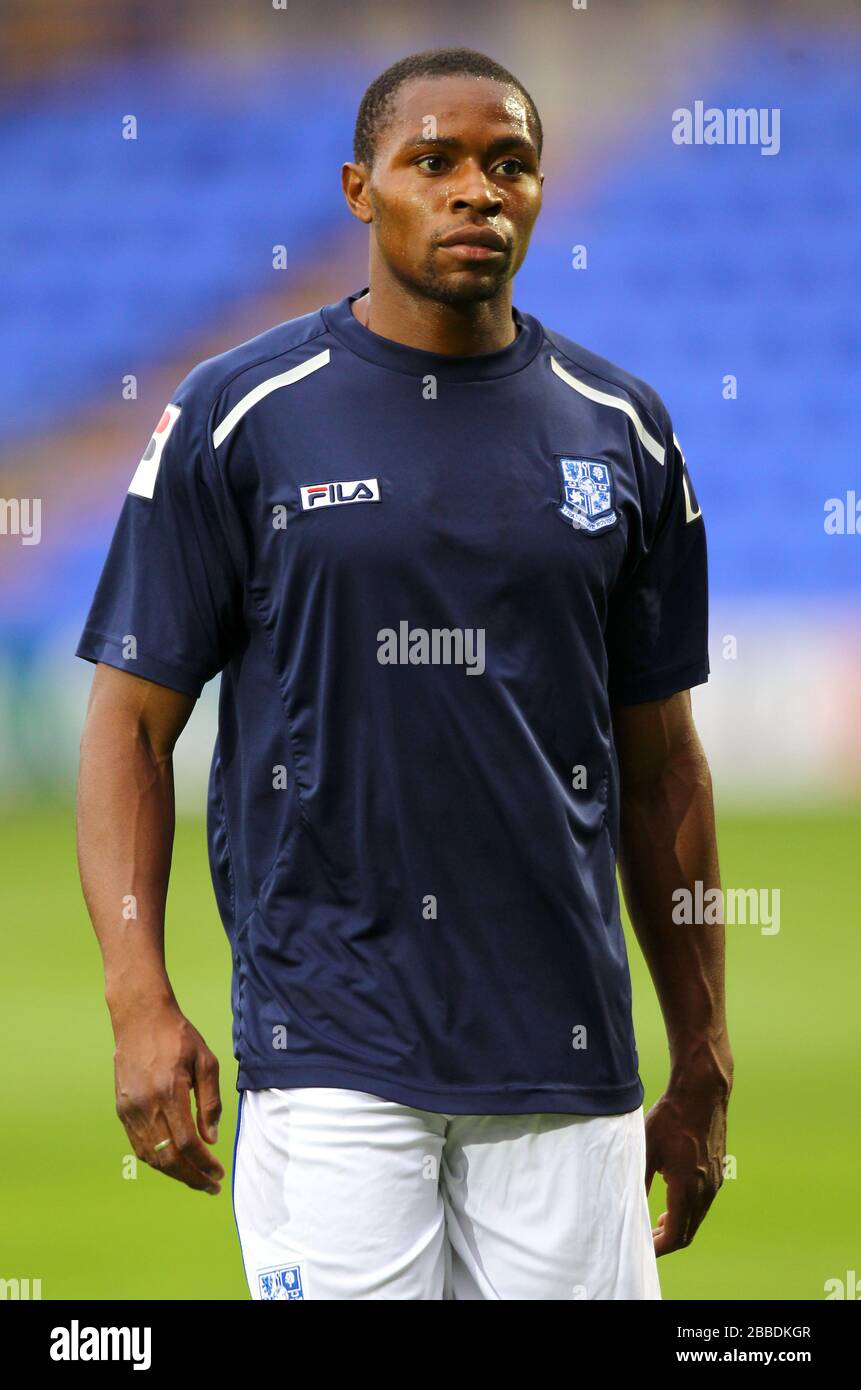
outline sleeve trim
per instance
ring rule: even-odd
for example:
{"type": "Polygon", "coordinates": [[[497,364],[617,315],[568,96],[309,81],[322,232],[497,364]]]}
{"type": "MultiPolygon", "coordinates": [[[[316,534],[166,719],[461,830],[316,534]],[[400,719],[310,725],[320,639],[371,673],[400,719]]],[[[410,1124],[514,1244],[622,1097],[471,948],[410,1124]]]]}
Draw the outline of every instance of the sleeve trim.
{"type": "Polygon", "coordinates": [[[642,678],[615,685],[611,682],[608,688],[611,703],[623,705],[636,704],[659,700],[681,691],[708,682],[710,670],[708,656],[701,661],[650,673],[642,678]]]}
{"type": "Polygon", "coordinates": [[[210,676],[180,663],[169,663],[140,651],[135,659],[128,659],[123,654],[123,645],[120,640],[86,627],[76,649],[75,655],[93,663],[103,663],[187,695],[196,700],[210,676]]]}

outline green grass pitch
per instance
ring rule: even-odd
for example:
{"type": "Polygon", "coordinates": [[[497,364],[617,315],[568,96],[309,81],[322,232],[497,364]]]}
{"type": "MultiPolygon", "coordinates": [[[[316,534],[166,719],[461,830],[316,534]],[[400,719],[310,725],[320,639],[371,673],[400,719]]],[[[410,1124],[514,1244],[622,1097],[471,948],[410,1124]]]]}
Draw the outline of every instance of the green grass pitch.
{"type": "MultiPolygon", "coordinates": [[[[247,1297],[231,1209],[229,1177],[236,1109],[235,1066],[230,1049],[229,954],[209,884],[202,820],[179,821],[168,916],[168,961],[179,1002],[220,1058],[224,1109],[218,1152],[229,1174],[218,1199],[196,1194],[140,1165],[136,1180],[122,1177],[129,1144],[113,1110],[112,1037],[103,998],[99,955],[77,884],[71,810],[42,807],[0,816],[5,865],[0,891],[5,929],[0,1012],[4,1075],[0,1159],[0,1278],[41,1279],[43,1299],[241,1299],[247,1297]]],[[[780,888],[781,925],[778,935],[763,935],[756,926],[728,926],[729,1019],[737,1067],[727,1146],[737,1164],[690,1249],[659,1261],[664,1299],[822,1299],[825,1281],[861,1267],[857,1167],[861,1135],[857,1108],[859,939],[858,876],[861,810],[849,807],[798,813],[719,816],[724,886],[780,888]]],[[[658,1098],[666,1076],[666,1048],[657,1004],[636,943],[629,931],[638,1045],[647,1107],[658,1098]]],[[[664,1183],[656,1177],[650,1202],[654,1219],[663,1208],[664,1183]]]]}

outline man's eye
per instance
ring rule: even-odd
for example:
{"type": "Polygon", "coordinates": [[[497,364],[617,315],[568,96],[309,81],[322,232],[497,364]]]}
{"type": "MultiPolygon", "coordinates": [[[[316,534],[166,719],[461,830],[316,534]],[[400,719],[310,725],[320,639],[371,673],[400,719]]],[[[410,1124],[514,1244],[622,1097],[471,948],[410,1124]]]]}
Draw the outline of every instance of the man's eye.
{"type": "MultiPolygon", "coordinates": [[[[429,155],[423,157],[416,162],[418,166],[425,164],[429,161],[437,161],[438,164],[442,164],[445,162],[443,156],[439,155],[429,155]]],[[[432,169],[428,172],[439,172],[439,169],[432,169]]]]}
{"type": "Polygon", "coordinates": [[[513,157],[511,157],[501,162],[502,163],[496,167],[502,169],[504,165],[515,165],[516,167],[513,171],[509,171],[508,177],[523,171],[524,166],[523,162],[513,157]]]}

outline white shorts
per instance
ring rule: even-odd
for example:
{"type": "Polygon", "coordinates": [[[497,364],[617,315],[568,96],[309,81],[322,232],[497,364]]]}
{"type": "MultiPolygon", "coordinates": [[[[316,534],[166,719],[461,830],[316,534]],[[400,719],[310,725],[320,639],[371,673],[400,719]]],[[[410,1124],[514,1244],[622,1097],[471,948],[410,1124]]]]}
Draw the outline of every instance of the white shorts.
{"type": "Polygon", "coordinates": [[[537,1300],[658,1300],[661,1296],[645,1188],[645,1137],[643,1109],[612,1116],[549,1114],[462,1116],[421,1110],[349,1089],[301,1087],[242,1091],[234,1154],[233,1204],[246,1276],[252,1299],[537,1300]]]}

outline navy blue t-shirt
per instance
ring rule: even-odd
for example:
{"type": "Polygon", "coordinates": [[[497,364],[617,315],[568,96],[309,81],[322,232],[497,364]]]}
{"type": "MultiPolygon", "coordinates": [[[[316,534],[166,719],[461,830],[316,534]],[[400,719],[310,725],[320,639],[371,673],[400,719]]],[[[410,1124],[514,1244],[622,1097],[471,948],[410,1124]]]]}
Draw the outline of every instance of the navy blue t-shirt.
{"type": "Polygon", "coordinates": [[[233,957],[232,1001],[239,1088],[336,1086],[443,1113],[621,1113],[643,1100],[632,1022],[630,980],[616,884],[619,789],[610,706],[655,700],[708,679],[706,542],[698,505],[666,408],[652,388],[516,309],[513,343],[492,353],[457,358],[404,346],[364,328],[351,311],[364,289],[199,364],[178,386],[136,471],[77,652],[195,697],[220,670],[219,730],[210,777],[207,836],[214,889],[233,957]]]}

